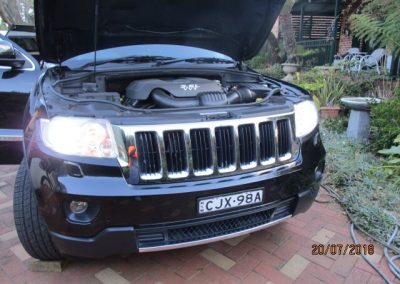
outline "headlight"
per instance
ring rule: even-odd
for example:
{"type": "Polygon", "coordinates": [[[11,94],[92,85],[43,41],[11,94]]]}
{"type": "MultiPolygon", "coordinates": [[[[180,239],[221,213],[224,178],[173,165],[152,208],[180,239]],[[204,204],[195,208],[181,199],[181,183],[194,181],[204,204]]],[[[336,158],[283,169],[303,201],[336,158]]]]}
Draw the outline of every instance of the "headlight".
{"type": "Polygon", "coordinates": [[[319,118],[317,109],[313,101],[305,101],[294,105],[295,113],[296,135],[298,138],[302,138],[312,132],[318,124],[319,118]]]}
{"type": "Polygon", "coordinates": [[[63,117],[55,117],[49,120],[47,119],[40,119],[41,131],[41,137],[45,145],[54,151],[62,154],[80,156],[104,158],[115,158],[118,154],[116,144],[111,125],[107,120],[101,119],[85,118],[63,117]]]}

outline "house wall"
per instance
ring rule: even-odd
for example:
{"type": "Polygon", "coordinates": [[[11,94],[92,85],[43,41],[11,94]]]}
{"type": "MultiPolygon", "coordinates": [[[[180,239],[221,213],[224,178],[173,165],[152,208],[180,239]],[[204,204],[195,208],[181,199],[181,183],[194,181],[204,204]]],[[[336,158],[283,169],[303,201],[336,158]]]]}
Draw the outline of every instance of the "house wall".
{"type": "Polygon", "coordinates": [[[352,47],[353,36],[351,34],[348,36],[346,36],[342,31],[340,38],[338,52],[340,55],[344,55],[347,53],[348,49],[352,47]]]}

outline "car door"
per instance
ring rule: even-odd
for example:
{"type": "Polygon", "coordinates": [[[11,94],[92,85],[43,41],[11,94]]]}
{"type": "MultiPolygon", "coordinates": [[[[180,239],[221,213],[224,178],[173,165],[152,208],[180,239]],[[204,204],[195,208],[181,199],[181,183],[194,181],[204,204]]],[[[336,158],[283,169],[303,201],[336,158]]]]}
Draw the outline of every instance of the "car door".
{"type": "Polygon", "coordinates": [[[20,162],[22,158],[22,139],[23,135],[22,128],[23,115],[29,96],[35,85],[37,79],[40,73],[40,68],[38,63],[32,56],[11,40],[1,35],[0,36],[0,164],[16,164],[20,162]]]}

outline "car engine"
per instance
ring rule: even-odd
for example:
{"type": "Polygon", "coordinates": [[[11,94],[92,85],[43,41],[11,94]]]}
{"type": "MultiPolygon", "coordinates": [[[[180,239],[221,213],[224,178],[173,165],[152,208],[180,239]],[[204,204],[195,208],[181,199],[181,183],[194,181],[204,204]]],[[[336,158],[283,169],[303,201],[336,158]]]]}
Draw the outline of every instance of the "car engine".
{"type": "Polygon", "coordinates": [[[255,102],[259,98],[263,98],[269,94],[271,90],[268,86],[257,84],[251,84],[254,86],[242,85],[236,85],[228,87],[223,87],[220,81],[201,78],[180,78],[176,79],[146,79],[134,81],[127,86],[125,96],[125,104],[134,107],[142,107],[147,106],[151,108],[186,108],[206,106],[219,106],[232,104],[247,103],[255,102]]]}

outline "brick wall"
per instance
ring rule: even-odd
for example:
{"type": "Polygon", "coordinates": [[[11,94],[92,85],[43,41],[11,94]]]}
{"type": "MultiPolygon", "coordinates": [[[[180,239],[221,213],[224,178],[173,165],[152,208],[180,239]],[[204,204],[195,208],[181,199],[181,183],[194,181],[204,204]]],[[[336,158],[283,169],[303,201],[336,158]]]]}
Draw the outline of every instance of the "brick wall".
{"type": "Polygon", "coordinates": [[[352,47],[353,36],[351,34],[348,36],[347,36],[343,33],[341,33],[339,44],[339,48],[338,53],[341,55],[343,55],[347,53],[348,49],[352,47]]]}

